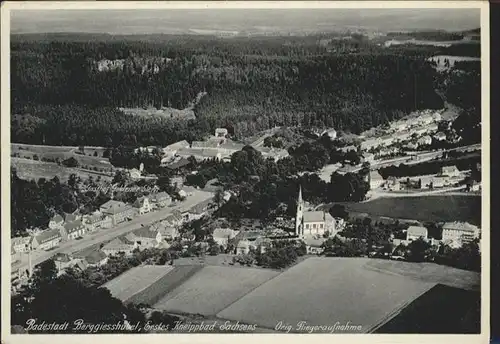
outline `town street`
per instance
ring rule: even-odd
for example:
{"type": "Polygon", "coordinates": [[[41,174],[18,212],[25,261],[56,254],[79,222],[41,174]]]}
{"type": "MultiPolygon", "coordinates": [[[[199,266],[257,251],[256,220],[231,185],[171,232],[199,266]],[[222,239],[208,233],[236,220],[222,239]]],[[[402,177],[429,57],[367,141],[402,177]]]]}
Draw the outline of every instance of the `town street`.
{"type": "MultiPolygon", "coordinates": [[[[90,246],[111,240],[141,227],[143,225],[149,225],[165,218],[175,210],[183,212],[204,201],[213,197],[212,193],[204,191],[195,190],[191,196],[187,197],[185,201],[179,202],[173,206],[162,209],[139,216],[128,222],[122,223],[112,228],[99,230],[93,233],[88,234],[79,240],[74,240],[62,243],[56,249],[49,251],[40,251],[36,250],[32,251],[32,267],[50,258],[57,253],[71,253],[82,250],[90,246]]],[[[21,254],[21,260],[12,264],[12,271],[20,269],[23,271],[27,269],[29,264],[28,259],[28,254],[21,254]]]]}

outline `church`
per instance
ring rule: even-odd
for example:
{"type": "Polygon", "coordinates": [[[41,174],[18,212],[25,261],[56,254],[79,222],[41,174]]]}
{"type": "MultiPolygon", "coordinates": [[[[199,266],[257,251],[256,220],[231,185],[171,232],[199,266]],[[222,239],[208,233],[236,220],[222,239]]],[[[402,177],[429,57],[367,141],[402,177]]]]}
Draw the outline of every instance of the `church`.
{"type": "Polygon", "coordinates": [[[308,211],[304,210],[304,202],[302,198],[302,190],[300,186],[297,204],[297,208],[295,230],[295,235],[300,237],[309,236],[323,236],[327,231],[330,237],[335,234],[335,220],[328,212],[320,211],[308,211]]]}

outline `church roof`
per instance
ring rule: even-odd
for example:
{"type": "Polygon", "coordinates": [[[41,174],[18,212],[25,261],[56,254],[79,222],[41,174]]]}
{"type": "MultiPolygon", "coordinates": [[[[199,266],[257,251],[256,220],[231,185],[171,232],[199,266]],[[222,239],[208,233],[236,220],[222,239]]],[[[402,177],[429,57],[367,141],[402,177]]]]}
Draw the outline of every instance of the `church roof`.
{"type": "Polygon", "coordinates": [[[305,213],[304,211],[303,218],[304,222],[320,222],[325,220],[325,213],[322,211],[306,211],[305,213]]]}

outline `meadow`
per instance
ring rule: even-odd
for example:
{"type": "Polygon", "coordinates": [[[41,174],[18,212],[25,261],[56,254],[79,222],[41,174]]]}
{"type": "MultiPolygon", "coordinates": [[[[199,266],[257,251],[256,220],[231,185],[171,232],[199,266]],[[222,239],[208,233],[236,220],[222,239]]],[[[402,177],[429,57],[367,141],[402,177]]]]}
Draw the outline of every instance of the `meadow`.
{"type": "Polygon", "coordinates": [[[103,158],[102,156],[105,150],[105,147],[84,147],[83,155],[79,150],[79,147],[63,146],[55,146],[33,145],[11,143],[11,154],[18,154],[22,158],[33,159],[34,156],[37,156],[39,160],[46,159],[54,160],[58,159],[61,161],[72,157],[76,159],[81,167],[94,168],[108,170],[113,169],[113,167],[110,163],[108,158],[103,158]]]}
{"type": "Polygon", "coordinates": [[[192,265],[190,266],[186,266],[174,267],[169,273],[162,276],[147,287],[143,289],[127,299],[126,303],[153,305],[163,298],[163,297],[183,283],[193,276],[197,272],[201,269],[201,266],[192,265]]]}
{"type": "Polygon", "coordinates": [[[71,174],[75,174],[83,179],[88,179],[91,175],[94,179],[100,176],[103,180],[111,180],[113,177],[104,174],[78,168],[69,168],[53,163],[38,161],[34,160],[11,157],[11,166],[15,168],[19,178],[27,180],[37,180],[41,178],[50,179],[54,178],[56,176],[62,181],[66,181],[71,174]]]}
{"type": "Polygon", "coordinates": [[[442,284],[450,287],[476,291],[480,290],[480,274],[476,272],[463,270],[436,264],[432,263],[411,263],[399,261],[387,260],[369,259],[363,268],[370,270],[395,274],[406,277],[418,279],[425,282],[442,284]]]}
{"type": "Polygon", "coordinates": [[[115,278],[102,286],[110,291],[113,296],[123,301],[127,301],[131,297],[145,289],[158,280],[168,274],[173,270],[173,266],[151,266],[148,265],[144,266],[139,266],[131,269],[115,278]]]}
{"type": "Polygon", "coordinates": [[[480,226],[481,216],[481,196],[459,195],[432,195],[434,196],[378,198],[371,201],[360,203],[348,203],[344,204],[348,212],[354,215],[365,214],[370,217],[387,217],[397,219],[414,220],[426,222],[442,222],[465,221],[480,226]]]}
{"type": "MultiPolygon", "coordinates": [[[[349,321],[351,325],[361,326],[360,331],[354,331],[350,333],[368,332],[383,320],[389,318],[409,303],[434,286],[434,284],[383,272],[378,272],[364,268],[368,259],[332,258],[309,258],[249,293],[216,315],[220,318],[255,324],[273,330],[279,321],[294,325],[304,320],[310,325],[319,325],[340,323],[345,324],[349,321]]],[[[301,332],[293,328],[292,332],[301,332]]]]}
{"type": "Polygon", "coordinates": [[[274,271],[261,269],[211,266],[207,266],[200,271],[156,304],[155,308],[176,313],[185,314],[199,314],[207,316],[214,315],[255,288],[271,279],[280,273],[274,271]]]}

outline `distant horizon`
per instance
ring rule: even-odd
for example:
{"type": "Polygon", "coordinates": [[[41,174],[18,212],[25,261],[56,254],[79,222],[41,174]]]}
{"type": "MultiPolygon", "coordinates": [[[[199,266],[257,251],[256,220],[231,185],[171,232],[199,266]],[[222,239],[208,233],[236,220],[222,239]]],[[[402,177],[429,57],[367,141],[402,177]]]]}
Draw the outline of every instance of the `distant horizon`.
{"type": "Polygon", "coordinates": [[[121,35],[167,34],[200,34],[214,32],[225,32],[229,34],[279,34],[337,32],[352,30],[361,30],[381,32],[400,31],[464,31],[480,28],[480,9],[425,9],[265,9],[217,9],[195,10],[188,9],[124,10],[11,10],[11,34],[98,34],[121,35]]]}

